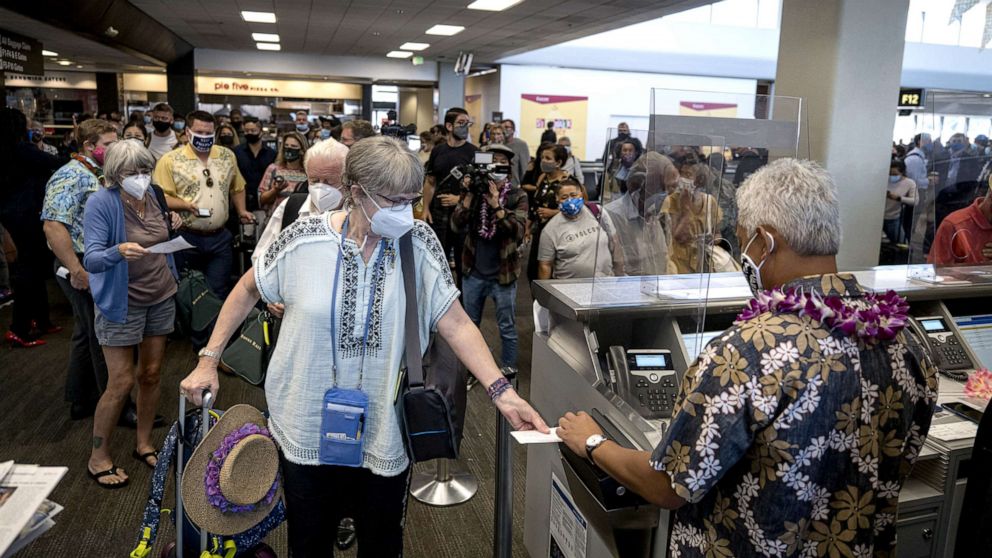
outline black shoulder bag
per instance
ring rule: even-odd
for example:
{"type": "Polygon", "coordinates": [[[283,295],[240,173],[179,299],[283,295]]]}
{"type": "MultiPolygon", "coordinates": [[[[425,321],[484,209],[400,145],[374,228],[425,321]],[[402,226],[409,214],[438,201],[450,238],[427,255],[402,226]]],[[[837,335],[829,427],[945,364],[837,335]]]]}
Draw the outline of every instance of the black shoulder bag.
{"type": "Polygon", "coordinates": [[[466,407],[466,370],[448,344],[439,336],[432,336],[427,351],[421,356],[415,266],[411,233],[400,238],[400,254],[406,298],[405,313],[405,333],[406,387],[399,399],[399,414],[403,423],[404,440],[411,460],[415,463],[439,458],[457,459],[462,438],[466,407]]]}

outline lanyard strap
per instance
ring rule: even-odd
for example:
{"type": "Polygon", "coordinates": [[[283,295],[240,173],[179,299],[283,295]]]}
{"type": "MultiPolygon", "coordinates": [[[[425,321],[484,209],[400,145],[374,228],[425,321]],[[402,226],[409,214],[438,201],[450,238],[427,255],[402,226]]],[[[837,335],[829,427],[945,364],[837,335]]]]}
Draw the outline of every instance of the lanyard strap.
{"type": "MultiPolygon", "coordinates": [[[[369,330],[375,298],[375,291],[379,276],[379,271],[382,265],[385,251],[384,247],[385,239],[379,241],[379,253],[373,265],[372,290],[368,297],[367,309],[364,323],[361,360],[358,384],[358,389],[361,391],[364,373],[364,361],[367,350],[369,330]]],[[[332,343],[337,343],[336,321],[335,317],[337,313],[337,300],[340,271],[343,264],[343,253],[348,224],[348,217],[346,217],[342,227],[341,236],[332,292],[331,329],[332,343]]],[[[337,362],[337,347],[332,347],[332,381],[334,389],[338,387],[337,362]]]]}

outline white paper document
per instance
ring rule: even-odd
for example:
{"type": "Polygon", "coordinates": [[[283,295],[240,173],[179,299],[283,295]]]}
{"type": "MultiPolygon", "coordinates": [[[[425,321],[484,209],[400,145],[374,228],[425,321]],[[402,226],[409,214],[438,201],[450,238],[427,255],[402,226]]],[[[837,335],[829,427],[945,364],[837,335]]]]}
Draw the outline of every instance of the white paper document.
{"type": "Polygon", "coordinates": [[[148,247],[147,249],[150,253],[163,254],[169,254],[194,247],[183,238],[184,237],[179,236],[171,240],[148,247]]]}
{"type": "Polygon", "coordinates": [[[544,434],[536,430],[526,431],[512,431],[511,434],[516,441],[521,444],[550,443],[557,443],[562,441],[557,435],[557,427],[550,429],[550,434],[544,434]]]}
{"type": "Polygon", "coordinates": [[[974,438],[977,434],[978,425],[970,421],[959,421],[950,423],[932,425],[929,431],[929,436],[945,441],[950,441],[974,438]]]}
{"type": "MultiPolygon", "coordinates": [[[[41,467],[34,465],[14,465],[8,474],[0,482],[0,556],[9,548],[25,527],[31,525],[35,513],[45,502],[46,498],[67,472],[67,467],[41,467]]],[[[42,508],[43,515],[49,518],[56,513],[55,508],[42,508]]],[[[57,511],[62,511],[59,505],[57,511]]]]}
{"type": "Polygon", "coordinates": [[[56,275],[61,278],[66,279],[68,279],[70,274],[69,270],[65,267],[64,266],[60,266],[56,271],[56,275]]]}

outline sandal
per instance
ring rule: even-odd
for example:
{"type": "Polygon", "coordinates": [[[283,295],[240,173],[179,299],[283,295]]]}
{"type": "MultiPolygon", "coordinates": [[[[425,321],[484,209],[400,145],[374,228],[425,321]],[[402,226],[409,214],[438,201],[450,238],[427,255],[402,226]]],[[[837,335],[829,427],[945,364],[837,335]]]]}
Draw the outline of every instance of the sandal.
{"type": "Polygon", "coordinates": [[[149,452],[144,453],[140,453],[136,450],[132,450],[132,457],[137,460],[142,462],[151,469],[155,469],[157,463],[158,455],[158,451],[153,450],[149,452]],[[156,464],[152,464],[148,462],[149,457],[156,457],[156,464]]]}
{"type": "Polygon", "coordinates": [[[125,487],[129,484],[129,479],[126,479],[120,482],[114,483],[103,483],[99,481],[99,479],[107,476],[117,475],[119,468],[114,464],[110,469],[97,473],[91,473],[87,467],[87,472],[90,478],[100,487],[106,489],[117,489],[125,487]]]}

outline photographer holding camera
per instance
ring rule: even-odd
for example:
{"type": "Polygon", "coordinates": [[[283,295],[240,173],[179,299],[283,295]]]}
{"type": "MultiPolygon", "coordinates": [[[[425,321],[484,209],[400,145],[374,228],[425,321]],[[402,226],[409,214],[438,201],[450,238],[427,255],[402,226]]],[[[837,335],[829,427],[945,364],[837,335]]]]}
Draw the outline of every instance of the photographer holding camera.
{"type": "Polygon", "coordinates": [[[465,174],[462,183],[463,190],[452,216],[452,229],[465,237],[461,265],[463,274],[462,295],[466,312],[476,325],[480,324],[486,299],[492,298],[496,306],[496,316],[501,339],[501,365],[516,368],[518,339],[515,323],[516,282],[520,272],[518,245],[524,237],[528,208],[526,191],[512,185],[510,164],[514,156],[513,150],[503,145],[490,145],[482,150],[493,154],[492,164],[475,168],[471,174],[465,174]]]}
{"type": "Polygon", "coordinates": [[[452,173],[452,170],[471,163],[478,148],[468,141],[470,122],[469,114],[459,106],[448,110],[445,115],[444,124],[447,134],[446,141],[434,146],[425,167],[426,172],[424,188],[424,219],[433,229],[441,243],[446,258],[453,258],[455,270],[456,284],[460,287],[463,280],[459,263],[463,238],[452,231],[451,220],[455,207],[459,202],[461,173],[452,173]]]}

